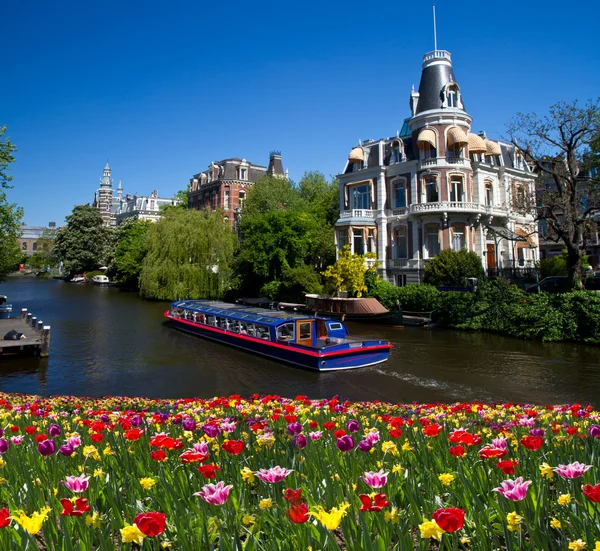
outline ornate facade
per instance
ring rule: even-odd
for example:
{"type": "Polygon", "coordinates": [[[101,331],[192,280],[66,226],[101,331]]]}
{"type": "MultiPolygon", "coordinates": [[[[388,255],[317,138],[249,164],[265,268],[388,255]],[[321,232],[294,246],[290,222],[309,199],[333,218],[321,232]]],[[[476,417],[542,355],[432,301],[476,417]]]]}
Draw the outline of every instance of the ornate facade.
{"type": "Polygon", "coordinates": [[[113,182],[111,176],[111,170],[107,161],[104,171],[103,176],[100,180],[100,186],[94,196],[93,206],[99,211],[105,226],[116,226],[116,217],[119,210],[123,191],[121,181],[119,183],[116,195],[113,195],[113,182]]]}
{"type": "Polygon", "coordinates": [[[381,277],[398,285],[421,282],[424,264],[442,250],[464,248],[477,253],[482,259],[483,267],[491,273],[498,269],[532,266],[539,256],[534,221],[527,208],[534,195],[534,175],[512,145],[488,139],[483,133],[471,133],[472,118],[466,110],[461,90],[454,76],[450,52],[436,49],[424,56],[419,90],[410,94],[411,114],[395,137],[362,142],[351,151],[340,179],[340,217],[336,224],[336,245],[338,250],[347,244],[356,255],[371,252],[376,254],[381,277]]]}
{"type": "Polygon", "coordinates": [[[116,216],[116,224],[120,225],[128,219],[147,220],[155,222],[161,217],[161,207],[168,206],[173,206],[179,203],[177,200],[170,198],[162,198],[158,197],[158,191],[154,190],[149,196],[127,195],[121,199],[119,210],[116,216]]]}
{"type": "Polygon", "coordinates": [[[271,152],[268,167],[252,164],[245,159],[233,158],[212,162],[206,171],[194,175],[190,180],[188,196],[188,208],[197,210],[206,209],[216,210],[221,208],[225,213],[225,217],[232,225],[236,225],[243,204],[252,185],[265,175],[269,175],[287,178],[287,172],[284,174],[280,152],[271,152]]]}

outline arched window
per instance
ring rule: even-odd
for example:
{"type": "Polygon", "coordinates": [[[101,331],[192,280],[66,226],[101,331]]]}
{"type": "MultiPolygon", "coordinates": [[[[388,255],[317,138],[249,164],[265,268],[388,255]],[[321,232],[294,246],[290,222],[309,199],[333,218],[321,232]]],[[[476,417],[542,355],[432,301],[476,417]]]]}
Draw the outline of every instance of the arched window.
{"type": "Polygon", "coordinates": [[[239,205],[241,208],[246,198],[246,191],[242,190],[240,190],[239,193],[239,205]]]}
{"type": "Polygon", "coordinates": [[[392,143],[392,151],[390,160],[390,164],[396,164],[401,162],[402,158],[401,144],[399,140],[397,140],[392,143]]]}
{"type": "Polygon", "coordinates": [[[438,181],[436,176],[429,176],[425,178],[425,198],[427,203],[435,202],[439,202],[439,194],[438,181]]]}
{"type": "Polygon", "coordinates": [[[429,259],[439,254],[440,250],[440,232],[439,225],[435,224],[436,225],[426,225],[424,230],[425,236],[424,242],[425,244],[425,250],[429,259]]]}
{"type": "Polygon", "coordinates": [[[464,181],[462,175],[452,175],[450,178],[450,202],[462,202],[465,200],[464,195],[464,181]]]}
{"type": "Polygon", "coordinates": [[[486,180],[485,185],[485,202],[486,206],[491,206],[494,204],[493,195],[493,186],[492,182],[486,180]]]}
{"type": "Polygon", "coordinates": [[[350,189],[350,193],[351,209],[371,209],[370,192],[370,186],[366,184],[361,184],[363,185],[354,186],[350,189]]]}
{"type": "Polygon", "coordinates": [[[407,204],[407,194],[406,185],[404,181],[399,181],[394,183],[394,208],[406,208],[407,204]]]}
{"type": "Polygon", "coordinates": [[[400,259],[404,259],[408,258],[408,244],[406,227],[403,226],[396,229],[395,234],[395,258],[400,259]]]}

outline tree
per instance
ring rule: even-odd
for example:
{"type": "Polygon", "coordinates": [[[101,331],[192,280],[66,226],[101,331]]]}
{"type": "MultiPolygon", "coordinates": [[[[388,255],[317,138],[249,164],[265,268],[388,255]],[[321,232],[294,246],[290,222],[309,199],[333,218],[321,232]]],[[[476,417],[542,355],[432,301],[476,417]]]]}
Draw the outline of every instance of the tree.
{"type": "Polygon", "coordinates": [[[149,227],[147,237],[148,251],[144,259],[139,281],[141,297],[166,300],[182,299],[219,298],[229,288],[235,241],[234,234],[228,222],[224,221],[224,213],[181,209],[169,209],[159,221],[149,227]]]}
{"type": "Polygon", "coordinates": [[[444,250],[427,262],[424,273],[424,282],[431,285],[438,286],[467,286],[468,282],[468,278],[475,278],[479,279],[485,276],[480,257],[474,252],[462,249],[458,251],[444,250]]]}
{"type": "Polygon", "coordinates": [[[171,209],[188,209],[188,193],[187,189],[183,189],[176,192],[176,193],[173,199],[174,204],[168,205],[161,205],[160,209],[163,213],[171,209]]]}
{"type": "Polygon", "coordinates": [[[367,253],[364,255],[351,254],[350,247],[347,245],[340,250],[337,262],[327,268],[323,274],[326,280],[326,286],[332,294],[342,291],[346,292],[352,297],[360,297],[368,290],[365,282],[365,278],[369,279],[368,272],[376,272],[376,266],[374,265],[367,267],[367,260],[376,258],[375,253],[367,253]]]}
{"type": "Polygon", "coordinates": [[[139,278],[142,268],[143,260],[148,251],[148,246],[147,237],[149,229],[153,223],[147,220],[141,220],[129,219],[119,228],[118,243],[113,260],[109,268],[110,276],[115,282],[120,283],[122,288],[128,289],[137,290],[139,286],[139,278]]]}
{"type": "Polygon", "coordinates": [[[3,138],[7,128],[3,125],[0,129],[0,281],[5,279],[8,274],[15,270],[20,261],[21,255],[18,245],[17,239],[20,234],[20,223],[23,213],[22,209],[15,204],[9,202],[7,197],[6,190],[12,188],[9,183],[13,178],[7,172],[9,165],[16,161],[12,153],[16,151],[16,147],[13,145],[8,137],[3,138]]]}
{"type": "Polygon", "coordinates": [[[55,234],[53,230],[46,229],[37,241],[37,250],[28,260],[27,264],[33,269],[38,270],[47,270],[54,267],[59,263],[54,252],[54,242],[55,234]]]}
{"type": "Polygon", "coordinates": [[[589,170],[600,167],[598,150],[600,131],[600,111],[598,102],[590,102],[581,108],[576,101],[571,103],[560,102],[550,107],[549,114],[541,118],[534,114],[518,114],[509,125],[509,133],[512,141],[524,155],[526,162],[537,172],[536,196],[537,204],[530,206],[538,221],[545,221],[557,243],[562,241],[567,251],[567,274],[572,288],[581,276],[582,266],[582,256],[585,246],[585,234],[594,214],[600,211],[600,180],[597,174],[593,175],[589,170]]]}
{"type": "Polygon", "coordinates": [[[75,206],[71,215],[66,217],[67,225],[57,230],[54,246],[54,253],[59,261],[63,261],[63,268],[66,273],[73,274],[84,272],[110,263],[116,246],[117,229],[103,226],[99,210],[87,204],[75,206]]]}

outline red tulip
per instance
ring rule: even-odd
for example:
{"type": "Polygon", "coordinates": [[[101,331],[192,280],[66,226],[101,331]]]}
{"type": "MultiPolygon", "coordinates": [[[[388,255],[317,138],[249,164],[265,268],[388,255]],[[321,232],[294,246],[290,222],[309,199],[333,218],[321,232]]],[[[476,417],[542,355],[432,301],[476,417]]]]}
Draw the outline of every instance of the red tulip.
{"type": "Polygon", "coordinates": [[[216,471],[220,471],[219,467],[215,465],[204,465],[197,468],[198,472],[200,472],[207,479],[214,479],[216,476],[216,471]]]}
{"type": "Polygon", "coordinates": [[[143,534],[148,537],[153,537],[161,534],[164,532],[166,521],[166,516],[164,513],[156,512],[139,513],[134,519],[134,523],[143,534]]]}
{"type": "Polygon", "coordinates": [[[99,443],[103,441],[104,435],[101,433],[92,433],[90,436],[91,440],[96,443],[99,443]]]}
{"type": "Polygon", "coordinates": [[[180,455],[180,459],[181,459],[183,463],[187,463],[198,462],[202,463],[208,459],[209,455],[205,453],[196,452],[189,450],[187,450],[180,455]]]}
{"type": "Polygon", "coordinates": [[[298,524],[307,522],[309,520],[308,507],[306,503],[301,503],[292,506],[287,510],[287,515],[290,521],[298,524]]]}
{"type": "Polygon", "coordinates": [[[377,493],[372,500],[369,495],[364,494],[360,494],[359,497],[362,503],[359,511],[368,511],[379,512],[385,507],[389,505],[385,494],[377,493]]]}
{"type": "Polygon", "coordinates": [[[600,484],[593,486],[589,484],[583,485],[583,492],[585,496],[593,502],[600,503],[600,484]]]}
{"type": "Polygon", "coordinates": [[[515,473],[515,468],[519,465],[518,461],[514,460],[505,460],[497,463],[496,465],[504,474],[511,475],[515,473]]]}
{"type": "Polygon", "coordinates": [[[423,433],[427,436],[430,437],[434,437],[438,435],[441,432],[442,428],[439,424],[432,424],[427,426],[423,429],[423,433]]]}
{"type": "Polygon", "coordinates": [[[432,517],[441,529],[447,532],[454,532],[461,529],[464,524],[465,511],[459,508],[445,508],[443,509],[439,509],[433,513],[432,517]]]}
{"type": "Polygon", "coordinates": [[[166,461],[167,459],[167,455],[165,451],[161,449],[162,450],[151,451],[150,454],[153,460],[158,461],[166,461]]]}
{"type": "Polygon", "coordinates": [[[302,500],[302,489],[295,490],[290,488],[288,488],[283,491],[284,499],[293,505],[299,505],[302,500]]]}
{"type": "Polygon", "coordinates": [[[139,440],[144,433],[144,429],[135,428],[134,429],[130,429],[125,431],[124,435],[125,439],[129,440],[130,441],[135,441],[139,440]]]}
{"type": "Polygon", "coordinates": [[[464,456],[466,452],[464,447],[460,445],[456,445],[458,446],[451,447],[450,446],[449,451],[453,456],[458,457],[464,456]]]}
{"type": "Polygon", "coordinates": [[[402,436],[402,429],[391,429],[389,432],[390,436],[395,439],[400,438],[398,437],[402,436]]]}
{"type": "Polygon", "coordinates": [[[8,526],[10,522],[10,513],[8,508],[4,508],[0,509],[0,528],[3,528],[8,526]]]}
{"type": "Polygon", "coordinates": [[[245,444],[240,440],[226,440],[222,445],[222,449],[228,453],[232,455],[237,455],[241,453],[245,448],[245,444]]]}
{"type": "Polygon", "coordinates": [[[536,436],[525,436],[520,441],[523,446],[530,450],[535,451],[539,449],[543,445],[544,441],[542,437],[536,436]]]}
{"type": "Polygon", "coordinates": [[[508,454],[508,450],[503,448],[496,448],[485,446],[479,450],[479,454],[480,458],[484,459],[495,458],[502,458],[508,454]]]}
{"type": "Polygon", "coordinates": [[[77,498],[74,503],[69,499],[63,497],[60,501],[63,507],[63,511],[61,513],[62,516],[80,516],[87,511],[91,510],[90,509],[86,498],[77,498]]]}

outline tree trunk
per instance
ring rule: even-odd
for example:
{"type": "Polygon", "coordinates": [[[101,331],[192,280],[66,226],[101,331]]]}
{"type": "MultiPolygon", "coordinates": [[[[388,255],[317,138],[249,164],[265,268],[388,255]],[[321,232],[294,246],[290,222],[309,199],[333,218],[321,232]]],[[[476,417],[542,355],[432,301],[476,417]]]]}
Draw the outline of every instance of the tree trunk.
{"type": "Polygon", "coordinates": [[[581,284],[581,279],[582,253],[576,245],[567,247],[567,272],[569,285],[571,289],[575,288],[576,284],[581,284]]]}

